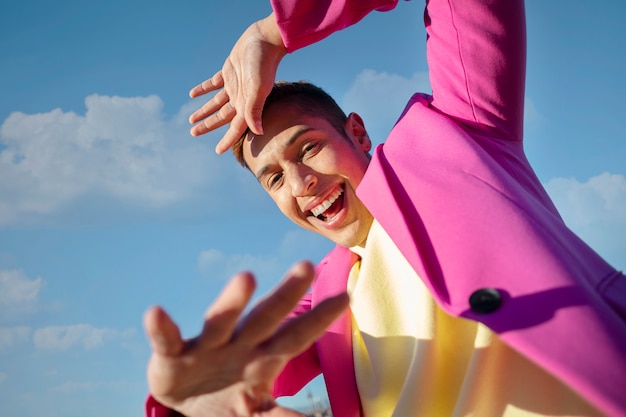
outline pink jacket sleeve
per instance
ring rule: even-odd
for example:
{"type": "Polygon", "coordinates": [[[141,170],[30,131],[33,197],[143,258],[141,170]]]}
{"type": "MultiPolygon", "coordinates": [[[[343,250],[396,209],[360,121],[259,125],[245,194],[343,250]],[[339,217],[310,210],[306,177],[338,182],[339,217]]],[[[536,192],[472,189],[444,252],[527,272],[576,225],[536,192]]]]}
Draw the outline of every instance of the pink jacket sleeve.
{"type": "Polygon", "coordinates": [[[319,41],[333,33],[356,23],[372,11],[376,10],[381,11],[390,10],[396,6],[398,0],[335,0],[331,1],[309,0],[294,1],[290,0],[271,0],[272,7],[280,30],[283,41],[289,53],[319,41]]]}
{"type": "Polygon", "coordinates": [[[153,397],[149,395],[145,403],[145,417],[176,417],[183,415],[161,404],[153,397]]]}
{"type": "MultiPolygon", "coordinates": [[[[521,140],[523,133],[523,116],[526,52],[526,42],[524,4],[522,0],[499,1],[495,0],[429,0],[426,7],[425,22],[428,37],[427,52],[431,85],[433,89],[433,106],[442,112],[462,122],[468,122],[495,129],[499,137],[508,140],[521,140]]],[[[290,52],[319,41],[333,33],[356,23],[373,10],[384,11],[394,8],[398,0],[332,0],[328,1],[312,0],[272,0],[272,5],[283,41],[290,52]]]]}
{"type": "Polygon", "coordinates": [[[526,55],[525,13],[523,0],[491,1],[477,0],[429,0],[425,15],[425,22],[427,33],[427,54],[430,80],[433,91],[433,100],[431,104],[441,112],[462,122],[467,122],[496,130],[497,136],[506,140],[522,140],[526,55]]]}

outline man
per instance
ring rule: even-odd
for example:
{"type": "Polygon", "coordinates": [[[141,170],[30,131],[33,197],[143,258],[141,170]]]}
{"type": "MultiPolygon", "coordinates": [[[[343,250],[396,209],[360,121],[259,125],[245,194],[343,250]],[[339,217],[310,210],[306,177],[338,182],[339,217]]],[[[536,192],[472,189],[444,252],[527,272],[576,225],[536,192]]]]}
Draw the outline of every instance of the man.
{"type": "MultiPolygon", "coordinates": [[[[331,104],[313,105],[301,97],[320,93],[303,83],[272,88],[277,66],[287,51],[303,47],[355,22],[373,9],[387,10],[396,6],[394,1],[329,2],[304,1],[292,4],[275,0],[273,14],[249,28],[235,46],[220,73],[191,91],[193,96],[222,89],[191,118],[196,135],[230,122],[230,128],[216,149],[221,153],[235,144],[241,159],[286,215],[297,224],[331,238],[338,245],[319,266],[311,294],[304,295],[285,326],[278,326],[311,281],[311,266],[299,265],[278,289],[243,318],[239,318],[251,294],[251,276],[239,275],[209,310],[203,333],[192,342],[183,342],[172,320],[159,309],[149,311],[145,321],[155,352],[149,369],[152,394],[161,402],[187,415],[297,415],[275,404],[272,395],[292,394],[318,373],[323,372],[335,416],[478,415],[626,415],[626,323],[626,280],[566,228],[525,158],[522,147],[525,50],[524,10],[522,1],[429,1],[425,16],[432,95],[414,95],[384,145],[376,149],[370,162],[371,141],[358,114],[337,117],[327,114],[331,104]],[[344,290],[351,294],[350,309],[334,320],[345,306],[344,290]]],[[[151,398],[148,409],[156,414],[167,411],[151,398]]]]}

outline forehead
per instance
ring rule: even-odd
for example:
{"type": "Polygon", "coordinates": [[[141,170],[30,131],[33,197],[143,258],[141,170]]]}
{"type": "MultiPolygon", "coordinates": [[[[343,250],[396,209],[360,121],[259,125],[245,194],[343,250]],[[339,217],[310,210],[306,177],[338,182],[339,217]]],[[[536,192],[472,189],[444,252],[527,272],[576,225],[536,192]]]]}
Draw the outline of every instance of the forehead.
{"type": "Polygon", "coordinates": [[[333,135],[336,131],[328,121],[321,117],[306,115],[293,106],[278,104],[271,106],[263,112],[263,121],[264,135],[259,135],[249,134],[243,144],[243,156],[246,163],[250,168],[258,163],[257,160],[266,158],[277,153],[281,153],[295,143],[308,132],[313,131],[321,131],[333,135]]]}

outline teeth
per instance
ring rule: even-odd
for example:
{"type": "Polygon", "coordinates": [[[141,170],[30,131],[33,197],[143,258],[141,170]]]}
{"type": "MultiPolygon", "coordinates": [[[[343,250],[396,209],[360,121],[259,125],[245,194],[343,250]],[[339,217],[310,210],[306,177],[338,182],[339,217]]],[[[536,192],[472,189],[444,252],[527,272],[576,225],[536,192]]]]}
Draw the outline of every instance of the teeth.
{"type": "Polygon", "coordinates": [[[311,210],[312,214],[316,217],[324,213],[337,199],[337,198],[344,192],[340,189],[335,192],[329,196],[329,198],[311,210]]]}

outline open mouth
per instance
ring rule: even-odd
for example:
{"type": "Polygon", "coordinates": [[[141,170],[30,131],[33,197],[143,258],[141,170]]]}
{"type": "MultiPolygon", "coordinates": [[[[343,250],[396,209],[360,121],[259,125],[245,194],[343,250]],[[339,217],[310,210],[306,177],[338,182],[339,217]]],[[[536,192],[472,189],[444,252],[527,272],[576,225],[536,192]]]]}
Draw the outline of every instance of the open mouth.
{"type": "Polygon", "coordinates": [[[343,207],[344,198],[344,194],[343,189],[339,189],[332,193],[327,199],[317,206],[311,210],[311,214],[318,219],[327,222],[334,218],[341,210],[343,207]]]}

